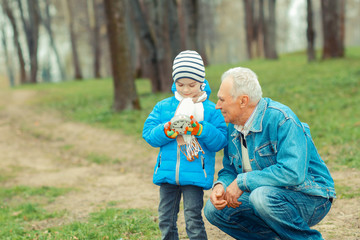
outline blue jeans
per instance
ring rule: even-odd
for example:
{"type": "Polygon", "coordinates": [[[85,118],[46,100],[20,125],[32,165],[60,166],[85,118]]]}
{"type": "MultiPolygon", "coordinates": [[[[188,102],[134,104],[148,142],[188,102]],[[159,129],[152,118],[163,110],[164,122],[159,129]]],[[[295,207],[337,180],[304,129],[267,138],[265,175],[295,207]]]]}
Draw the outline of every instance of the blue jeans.
{"type": "Polygon", "coordinates": [[[174,185],[165,183],[160,186],[160,200],[158,212],[159,212],[159,225],[162,235],[162,239],[171,240],[175,240],[179,239],[177,225],[177,216],[178,216],[181,194],[183,194],[184,214],[186,225],[186,231],[190,240],[206,240],[207,236],[204,225],[201,213],[203,206],[203,188],[191,185],[183,186],[174,185]]]}
{"type": "Polygon", "coordinates": [[[226,207],[222,210],[217,210],[209,200],[206,205],[204,211],[205,215],[209,222],[216,226],[229,235],[237,239],[243,239],[262,240],[267,239],[312,240],[323,239],[320,233],[316,230],[310,228],[318,223],[324,218],[331,208],[331,200],[322,197],[314,196],[281,188],[264,186],[256,189],[250,193],[244,192],[239,199],[242,203],[238,208],[230,208],[226,207]]]}

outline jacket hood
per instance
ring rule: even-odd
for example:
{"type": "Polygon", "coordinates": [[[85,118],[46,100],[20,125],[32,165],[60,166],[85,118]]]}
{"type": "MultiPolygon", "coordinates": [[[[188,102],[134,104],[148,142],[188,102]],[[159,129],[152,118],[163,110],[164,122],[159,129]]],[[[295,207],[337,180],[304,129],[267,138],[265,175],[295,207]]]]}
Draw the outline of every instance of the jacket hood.
{"type": "MultiPolygon", "coordinates": [[[[207,80],[205,78],[204,83],[206,84],[205,87],[204,91],[207,93],[207,98],[208,100],[211,93],[211,89],[209,84],[207,80]]],[[[175,82],[174,82],[171,89],[171,90],[174,94],[176,90],[175,82]]]]}

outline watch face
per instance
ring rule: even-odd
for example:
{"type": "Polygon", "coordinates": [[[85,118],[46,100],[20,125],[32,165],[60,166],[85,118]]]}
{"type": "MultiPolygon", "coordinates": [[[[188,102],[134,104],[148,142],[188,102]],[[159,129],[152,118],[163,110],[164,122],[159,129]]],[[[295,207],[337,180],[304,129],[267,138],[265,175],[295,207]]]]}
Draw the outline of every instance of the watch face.
{"type": "Polygon", "coordinates": [[[186,127],[191,127],[191,123],[190,125],[191,120],[188,116],[184,115],[176,115],[178,116],[174,116],[171,120],[171,129],[173,129],[178,132],[180,133],[178,134],[184,134],[186,127]]]}

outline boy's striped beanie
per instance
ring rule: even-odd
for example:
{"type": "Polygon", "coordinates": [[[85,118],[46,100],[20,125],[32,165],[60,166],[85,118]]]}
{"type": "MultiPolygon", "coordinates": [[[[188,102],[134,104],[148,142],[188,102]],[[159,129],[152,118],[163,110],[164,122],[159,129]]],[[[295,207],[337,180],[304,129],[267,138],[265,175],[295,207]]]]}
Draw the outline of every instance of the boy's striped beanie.
{"type": "Polygon", "coordinates": [[[196,51],[187,50],[179,53],[174,60],[173,65],[173,71],[172,76],[175,83],[178,80],[183,78],[187,78],[203,83],[205,79],[205,70],[203,61],[201,57],[196,51]]]}

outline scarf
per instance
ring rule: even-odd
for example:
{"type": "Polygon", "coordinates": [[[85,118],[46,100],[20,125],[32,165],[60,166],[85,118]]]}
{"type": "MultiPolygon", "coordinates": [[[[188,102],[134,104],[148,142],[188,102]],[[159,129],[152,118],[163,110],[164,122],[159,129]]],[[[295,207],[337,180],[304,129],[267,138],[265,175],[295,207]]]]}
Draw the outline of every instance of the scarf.
{"type": "MultiPolygon", "coordinates": [[[[189,117],[192,115],[198,122],[204,120],[204,111],[203,102],[207,99],[207,95],[205,91],[202,91],[201,95],[197,97],[193,98],[183,98],[176,90],[175,94],[175,98],[180,102],[174,115],[185,115],[189,117]]],[[[192,161],[196,158],[193,157],[199,158],[198,157],[199,152],[205,153],[204,152],[201,147],[201,146],[195,136],[191,135],[183,134],[182,135],[178,135],[177,140],[178,145],[181,151],[187,158],[187,160],[192,161]]]]}

